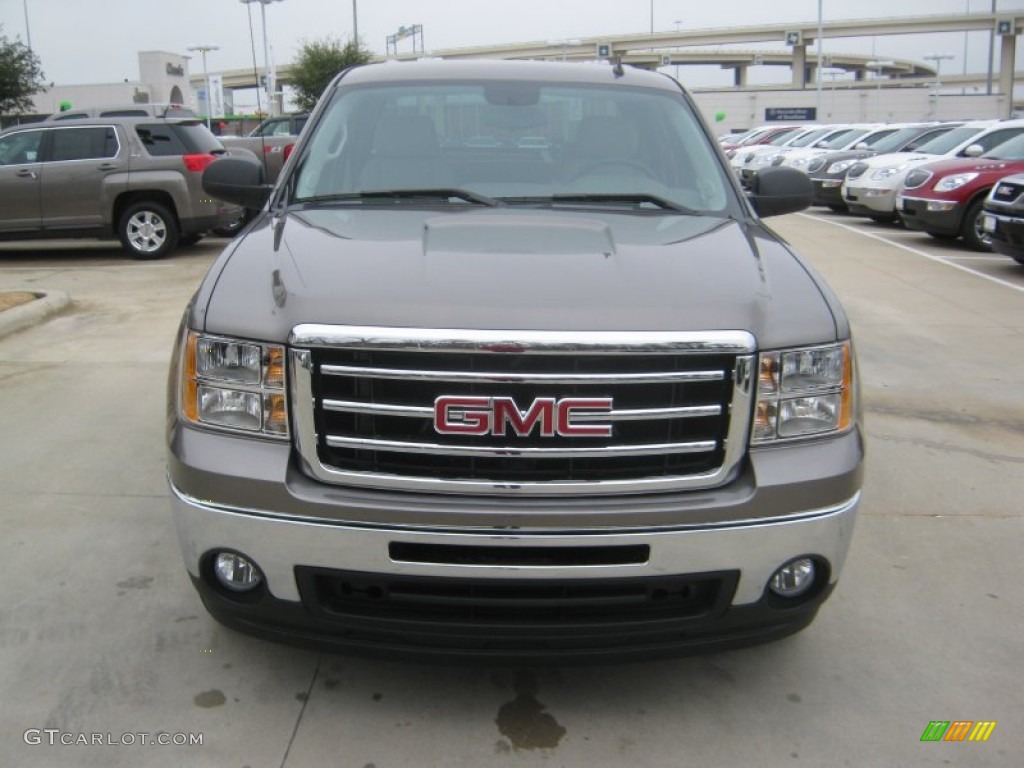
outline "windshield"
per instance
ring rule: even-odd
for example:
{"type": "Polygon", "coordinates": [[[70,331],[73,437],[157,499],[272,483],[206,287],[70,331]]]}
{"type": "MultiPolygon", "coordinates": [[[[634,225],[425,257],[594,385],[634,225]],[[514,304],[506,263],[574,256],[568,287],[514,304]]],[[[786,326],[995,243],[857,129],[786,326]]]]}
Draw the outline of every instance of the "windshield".
{"type": "Polygon", "coordinates": [[[918,127],[908,127],[896,131],[882,138],[871,146],[880,154],[883,154],[898,151],[910,141],[922,133],[922,128],[918,127]]]}
{"type": "Polygon", "coordinates": [[[794,135],[800,132],[800,129],[795,128],[780,132],[767,143],[776,146],[780,146],[793,139],[794,135]]]}
{"type": "Polygon", "coordinates": [[[409,192],[434,192],[432,199],[450,203],[522,204],[572,199],[594,205],[626,204],[666,210],[722,212],[732,203],[730,184],[694,113],[679,94],[653,89],[518,82],[405,83],[341,88],[335,93],[301,158],[290,188],[293,203],[346,201],[381,204],[391,192],[392,203],[416,201],[409,192]]]}
{"type": "Polygon", "coordinates": [[[824,150],[843,150],[850,144],[860,139],[867,132],[866,128],[848,131],[844,131],[833,136],[828,139],[821,148],[824,150]]]}
{"type": "Polygon", "coordinates": [[[822,128],[811,132],[793,141],[789,146],[794,147],[805,147],[810,145],[833,131],[833,128],[822,128]]]}
{"type": "Polygon", "coordinates": [[[862,143],[869,147],[875,147],[884,139],[894,133],[897,129],[892,128],[888,129],[877,129],[874,131],[870,132],[857,143],[858,147],[861,142],[862,143]]]}
{"type": "Polygon", "coordinates": [[[991,159],[1011,161],[1017,161],[1024,160],[1024,134],[1020,134],[1015,137],[1001,144],[990,150],[982,156],[987,159],[991,159]]]}
{"type": "Polygon", "coordinates": [[[916,151],[921,153],[941,155],[946,154],[968,140],[982,132],[983,128],[973,127],[962,127],[950,131],[919,146],[916,151]]]}

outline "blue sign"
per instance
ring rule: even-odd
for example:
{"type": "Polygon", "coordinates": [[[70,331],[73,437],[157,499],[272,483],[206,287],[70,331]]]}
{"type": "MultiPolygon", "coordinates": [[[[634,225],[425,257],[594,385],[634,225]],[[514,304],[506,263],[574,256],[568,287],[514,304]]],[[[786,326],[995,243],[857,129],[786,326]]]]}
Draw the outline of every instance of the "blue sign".
{"type": "Polygon", "coordinates": [[[812,107],[789,107],[785,108],[765,108],[765,122],[789,122],[812,121],[816,120],[816,108],[812,107]]]}

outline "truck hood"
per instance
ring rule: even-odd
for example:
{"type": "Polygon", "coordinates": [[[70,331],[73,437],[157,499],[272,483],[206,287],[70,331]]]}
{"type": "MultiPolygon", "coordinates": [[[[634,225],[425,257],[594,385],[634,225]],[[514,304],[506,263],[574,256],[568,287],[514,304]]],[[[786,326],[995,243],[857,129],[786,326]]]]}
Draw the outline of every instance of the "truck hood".
{"type": "Polygon", "coordinates": [[[782,243],[757,223],[722,218],[653,213],[507,208],[477,208],[449,211],[340,207],[295,211],[276,218],[266,216],[234,242],[211,270],[196,299],[191,322],[207,332],[283,342],[294,325],[305,323],[514,330],[669,331],[748,330],[763,348],[827,342],[846,330],[841,311],[811,271],[782,243]]]}

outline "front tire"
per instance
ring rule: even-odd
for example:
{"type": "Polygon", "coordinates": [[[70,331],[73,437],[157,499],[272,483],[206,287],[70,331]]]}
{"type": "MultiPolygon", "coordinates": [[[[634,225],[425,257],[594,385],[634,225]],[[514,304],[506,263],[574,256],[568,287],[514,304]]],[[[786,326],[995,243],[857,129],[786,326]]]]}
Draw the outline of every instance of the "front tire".
{"type": "Polygon", "coordinates": [[[975,251],[989,252],[992,250],[989,240],[983,229],[983,213],[982,208],[985,197],[979,197],[967,208],[961,228],[961,236],[965,244],[975,251]]]}
{"type": "Polygon", "coordinates": [[[152,201],[141,201],[126,208],[121,214],[118,225],[118,236],[124,249],[134,259],[158,259],[167,256],[177,247],[180,237],[180,232],[176,219],[166,206],[152,201]]]}

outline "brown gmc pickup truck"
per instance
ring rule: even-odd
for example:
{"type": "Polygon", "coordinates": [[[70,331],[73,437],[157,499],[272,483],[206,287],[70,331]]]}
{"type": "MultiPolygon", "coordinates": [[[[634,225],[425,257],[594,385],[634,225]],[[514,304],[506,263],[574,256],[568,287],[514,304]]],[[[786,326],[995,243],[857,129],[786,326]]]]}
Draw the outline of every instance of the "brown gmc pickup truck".
{"type": "Polygon", "coordinates": [[[230,150],[245,150],[251,152],[258,158],[263,158],[267,181],[272,184],[279,175],[284,163],[288,158],[308,118],[308,114],[296,114],[266,119],[245,137],[224,136],[220,137],[221,143],[230,150]]]}
{"type": "Polygon", "coordinates": [[[739,646],[782,637],[808,625],[837,582],[849,546],[860,496],[863,451],[854,350],[846,314],[819,276],[760,220],[808,206],[811,183],[796,169],[773,169],[759,175],[749,195],[741,192],[688,94],[675,80],[656,73],[600,64],[423,61],[372,65],[343,72],[326,91],[275,186],[267,186],[262,166],[250,158],[221,158],[203,173],[207,193],[262,212],[215,262],[185,312],[170,368],[167,419],[168,473],[172,504],[187,570],[210,614],[231,627],[274,639],[346,651],[419,657],[587,660],[642,658],[739,646]]]}

